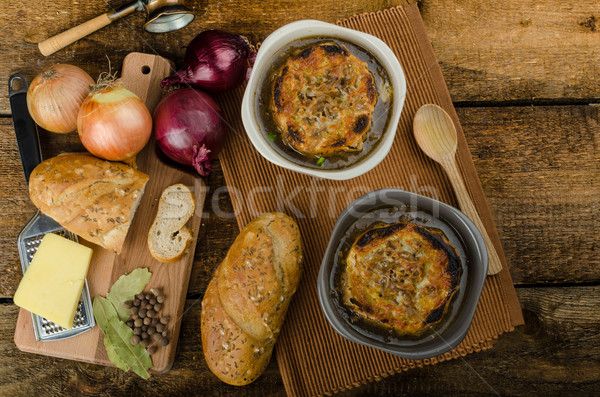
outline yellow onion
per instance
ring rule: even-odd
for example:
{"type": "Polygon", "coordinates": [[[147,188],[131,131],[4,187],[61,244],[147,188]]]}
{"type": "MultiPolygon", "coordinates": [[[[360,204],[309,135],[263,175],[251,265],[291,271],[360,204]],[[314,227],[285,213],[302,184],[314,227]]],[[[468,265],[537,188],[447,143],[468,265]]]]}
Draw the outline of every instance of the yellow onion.
{"type": "Polygon", "coordinates": [[[83,102],[77,118],[77,128],[81,141],[87,150],[96,156],[111,161],[126,161],[134,159],[135,155],[142,150],[150,138],[152,130],[152,116],[143,101],[132,92],[126,89],[120,81],[99,83],[83,102]]]}
{"type": "Polygon", "coordinates": [[[82,103],[89,93],[94,81],[84,70],[76,66],[65,64],[57,64],[44,70],[32,80],[27,93],[27,104],[29,112],[35,122],[44,129],[57,133],[67,133],[75,131],[77,127],[77,116],[82,103]]]}

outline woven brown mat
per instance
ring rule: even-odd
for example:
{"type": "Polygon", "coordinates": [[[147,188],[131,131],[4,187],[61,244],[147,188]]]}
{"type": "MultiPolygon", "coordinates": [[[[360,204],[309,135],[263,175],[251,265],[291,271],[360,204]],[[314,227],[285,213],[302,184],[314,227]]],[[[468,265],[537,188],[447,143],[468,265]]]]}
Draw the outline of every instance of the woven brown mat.
{"type": "Polygon", "coordinates": [[[428,39],[417,6],[413,4],[355,17],[337,22],[341,25],[372,34],[386,42],[398,57],[406,75],[408,91],[393,147],[384,161],[369,173],[349,181],[328,181],[288,171],[264,160],[252,146],[244,131],[240,115],[242,89],[220,96],[219,102],[234,131],[229,137],[220,159],[233,203],[237,222],[240,228],[264,211],[283,211],[297,219],[302,235],[305,259],[303,277],[276,346],[276,355],[287,393],[291,396],[307,396],[329,394],[344,390],[412,368],[440,362],[492,347],[500,334],[513,330],[515,326],[523,324],[523,318],[494,224],[467,145],[438,63],[428,39]],[[328,324],[319,306],[316,280],[323,254],[337,217],[347,204],[369,191],[391,186],[433,197],[457,207],[450,184],[442,169],[419,150],[412,135],[412,121],[417,108],[426,103],[434,103],[443,107],[452,116],[457,128],[459,145],[457,159],[466,184],[486,228],[503,262],[503,271],[497,275],[488,277],[470,330],[464,341],[452,351],[435,358],[418,361],[405,359],[347,341],[336,333],[328,324]]]}

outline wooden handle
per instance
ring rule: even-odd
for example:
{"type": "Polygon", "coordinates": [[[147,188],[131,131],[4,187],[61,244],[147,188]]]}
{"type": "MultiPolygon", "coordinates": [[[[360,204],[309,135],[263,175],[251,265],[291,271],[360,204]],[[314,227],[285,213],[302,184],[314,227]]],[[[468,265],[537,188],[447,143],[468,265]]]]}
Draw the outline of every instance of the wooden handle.
{"type": "Polygon", "coordinates": [[[449,177],[454,188],[455,193],[461,209],[463,213],[469,217],[480,231],[487,247],[489,261],[488,270],[488,274],[492,275],[499,273],[502,269],[502,264],[495,248],[483,224],[475,206],[467,190],[461,175],[458,170],[454,158],[442,163],[449,177]]]}
{"type": "Polygon", "coordinates": [[[157,55],[138,53],[130,53],[124,58],[122,68],[121,77],[127,89],[134,93],[144,101],[150,112],[153,113],[156,106],[163,96],[163,91],[159,84],[164,77],[173,73],[174,65],[168,60],[157,55]]]}
{"type": "Polygon", "coordinates": [[[40,52],[45,56],[50,55],[63,48],[88,35],[111,23],[112,21],[109,16],[109,13],[105,13],[82,24],[43,41],[38,44],[40,52]]]}

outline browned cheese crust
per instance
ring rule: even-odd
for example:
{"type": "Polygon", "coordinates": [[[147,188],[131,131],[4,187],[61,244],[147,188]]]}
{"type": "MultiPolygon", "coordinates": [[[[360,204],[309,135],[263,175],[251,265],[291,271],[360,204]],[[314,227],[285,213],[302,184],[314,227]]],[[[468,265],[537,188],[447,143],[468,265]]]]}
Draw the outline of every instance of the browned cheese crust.
{"type": "Polygon", "coordinates": [[[418,335],[430,325],[440,321],[453,295],[457,291],[461,272],[460,258],[456,250],[441,231],[407,222],[403,222],[370,229],[359,236],[348,253],[345,272],[341,275],[344,281],[343,300],[346,306],[369,322],[402,335],[418,335]]]}
{"type": "Polygon", "coordinates": [[[283,323],[286,312],[300,279],[302,255],[300,234],[295,221],[287,215],[278,213],[268,213],[250,222],[240,233],[215,273],[203,299],[201,324],[204,355],[211,371],[223,381],[233,385],[244,385],[252,382],[261,374],[268,363],[278,334],[283,323]]]}
{"type": "Polygon", "coordinates": [[[44,213],[52,218],[68,230],[91,242],[117,253],[121,250],[135,211],[149,177],[145,174],[121,163],[101,160],[91,155],[75,154],[59,155],[44,161],[34,169],[30,177],[29,191],[32,202],[44,213]]]}
{"type": "Polygon", "coordinates": [[[377,99],[377,95],[373,77],[366,63],[358,59],[343,46],[332,42],[324,42],[298,50],[288,59],[275,76],[272,106],[275,117],[275,123],[285,143],[301,153],[317,156],[327,156],[346,151],[360,151],[371,124],[371,118],[377,99]]]}

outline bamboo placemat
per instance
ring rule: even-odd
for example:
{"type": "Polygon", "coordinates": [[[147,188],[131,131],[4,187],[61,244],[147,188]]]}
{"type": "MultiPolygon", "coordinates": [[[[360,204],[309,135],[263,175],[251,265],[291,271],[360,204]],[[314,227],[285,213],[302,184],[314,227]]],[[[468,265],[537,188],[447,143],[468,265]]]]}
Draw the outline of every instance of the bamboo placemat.
{"type": "Polygon", "coordinates": [[[283,211],[297,219],[302,234],[304,253],[304,274],[276,346],[276,355],[287,393],[291,396],[324,395],[351,388],[402,371],[459,357],[491,347],[500,334],[513,330],[514,326],[523,324],[523,318],[497,233],[464,136],[438,63],[425,31],[417,6],[413,4],[355,17],[337,22],[341,25],[372,34],[386,42],[396,54],[404,70],[408,91],[393,147],[384,161],[373,170],[362,176],[348,181],[328,181],[288,171],[264,160],[252,146],[244,131],[240,115],[243,89],[223,95],[219,101],[226,116],[233,128],[220,159],[234,207],[236,219],[240,229],[262,212],[283,211]],[[457,128],[459,145],[457,159],[466,184],[486,228],[503,262],[503,271],[497,275],[488,277],[470,330],[464,341],[452,351],[435,358],[419,361],[404,359],[347,341],[340,336],[329,326],[319,306],[316,280],[323,254],[337,217],[347,204],[369,191],[389,187],[400,188],[436,198],[457,207],[450,184],[441,168],[420,151],[412,135],[412,121],[417,108],[426,103],[434,103],[443,107],[451,116],[457,128]]]}

